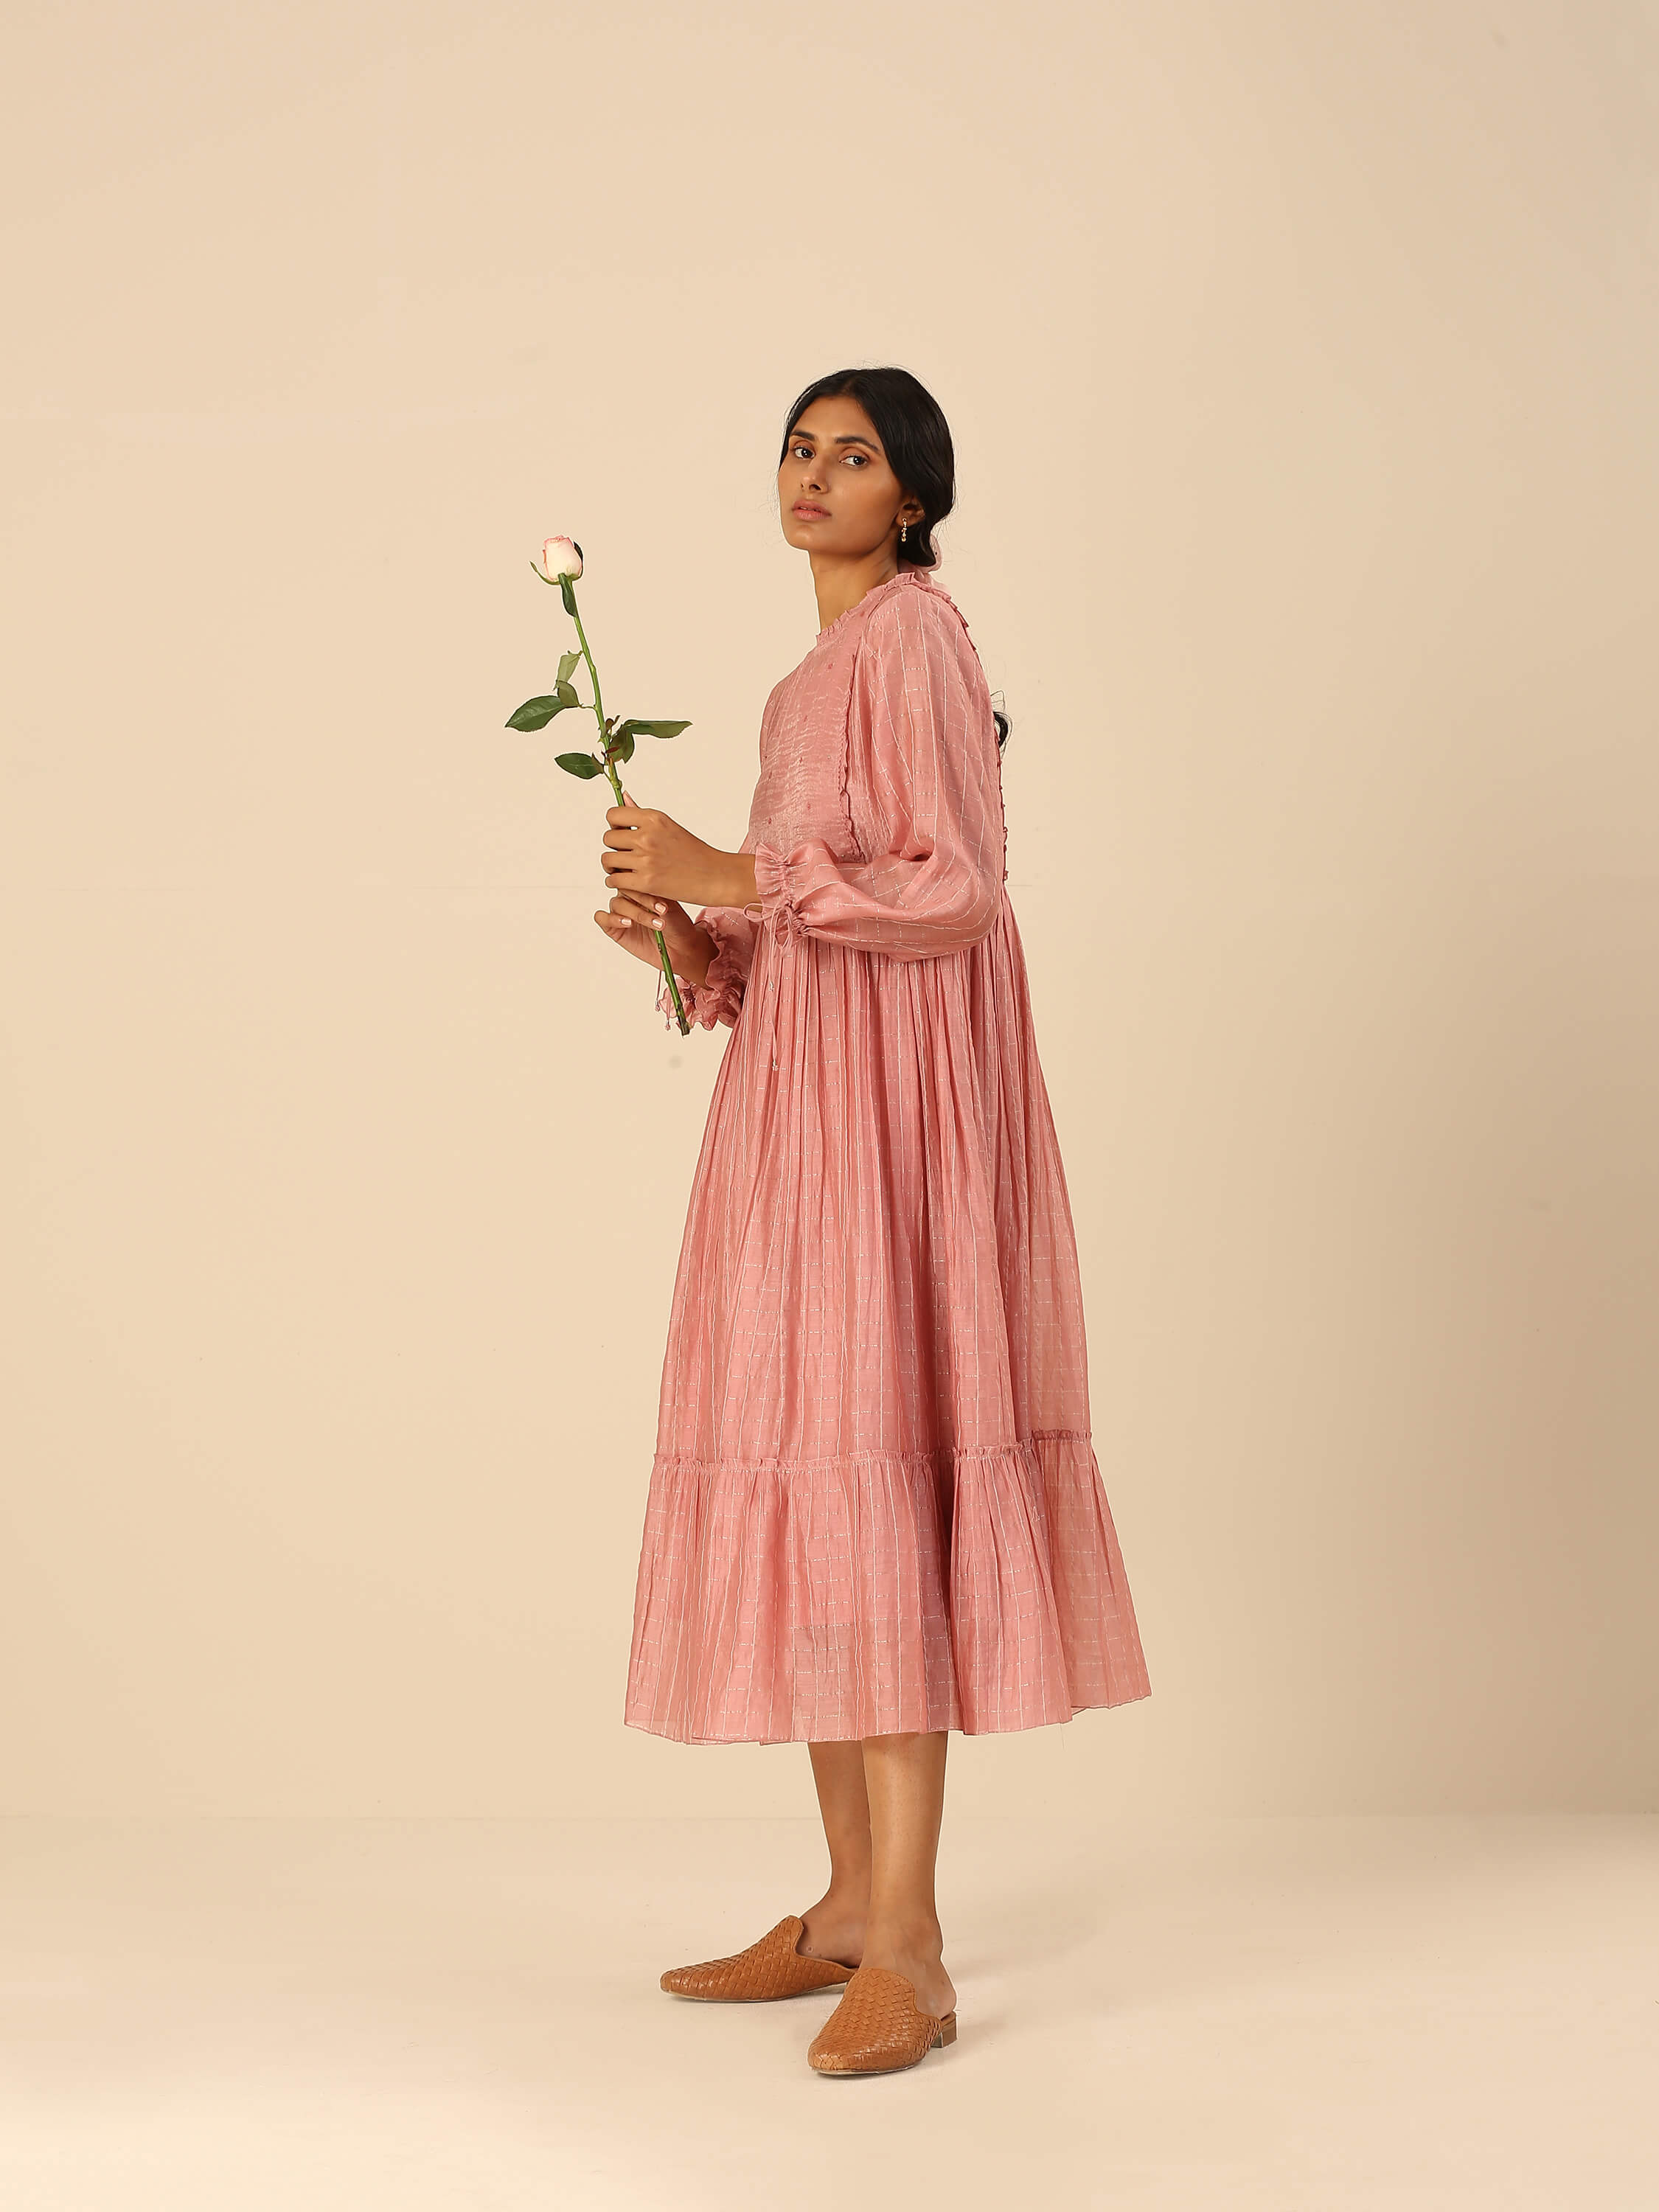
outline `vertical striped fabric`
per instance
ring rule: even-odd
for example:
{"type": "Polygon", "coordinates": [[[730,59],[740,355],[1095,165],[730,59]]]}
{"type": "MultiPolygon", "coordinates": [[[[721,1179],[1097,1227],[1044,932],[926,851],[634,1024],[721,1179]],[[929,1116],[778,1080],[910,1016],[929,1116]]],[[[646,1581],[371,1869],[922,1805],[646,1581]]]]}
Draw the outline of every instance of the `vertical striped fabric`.
{"type": "MultiPolygon", "coordinates": [[[[767,700],[745,850],[756,857],[756,905],[701,912],[718,952],[702,986],[680,988],[694,1024],[730,1028],[694,1176],[671,1313],[638,1575],[624,1720],[680,1741],[835,1740],[909,1730],[1012,1731],[1146,1697],[1151,1690],[1122,1560],[1091,1442],[1080,1282],[1064,1173],[1036,1047],[1023,951],[1008,894],[1000,760],[986,680],[958,608],[922,570],[902,569],[839,617],[767,700]]],[[[665,981],[656,1004],[674,1025],[665,981]]]]}

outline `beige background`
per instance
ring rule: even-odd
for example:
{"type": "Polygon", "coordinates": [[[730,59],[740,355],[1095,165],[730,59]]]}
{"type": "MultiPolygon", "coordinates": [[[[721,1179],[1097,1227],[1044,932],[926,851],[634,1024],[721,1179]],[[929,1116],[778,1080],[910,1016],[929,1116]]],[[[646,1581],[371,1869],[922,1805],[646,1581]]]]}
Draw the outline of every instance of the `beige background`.
{"type": "Polygon", "coordinates": [[[742,836],[763,696],[813,641],[811,578],[779,534],[772,481],[784,405],[809,378],[848,362],[899,361],[936,391],[957,434],[961,494],[941,568],[1016,725],[1006,763],[1011,874],[1084,1262],[1097,1443],[1140,1612],[1153,1698],[1056,1729],[952,1744],[952,1804],[971,1811],[1636,1809],[1655,1803],[1656,760],[1653,714],[1657,35],[1643,6],[1247,0],[1124,7],[334,8],[25,7],[8,137],[4,1020],[3,1810],[40,1813],[803,1813],[811,1802],[804,1753],[672,1747],[621,1727],[633,1579],[675,1255],[723,1033],[670,1036],[650,976],[595,929],[601,801],[502,721],[549,674],[568,628],[526,562],[544,533],[573,532],[609,703],[694,724],[635,759],[629,786],[718,843],[742,836]]]}

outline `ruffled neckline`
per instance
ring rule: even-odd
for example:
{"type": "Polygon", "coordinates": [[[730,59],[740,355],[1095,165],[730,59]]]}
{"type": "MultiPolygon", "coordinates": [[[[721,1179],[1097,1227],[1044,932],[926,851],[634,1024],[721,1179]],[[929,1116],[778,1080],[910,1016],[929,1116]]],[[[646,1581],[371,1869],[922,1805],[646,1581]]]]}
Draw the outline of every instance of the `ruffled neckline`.
{"type": "Polygon", "coordinates": [[[833,636],[855,616],[862,615],[876,603],[905,584],[917,585],[948,600],[951,595],[933,580],[931,571],[919,567],[902,566],[895,575],[872,588],[818,632],[816,644],[821,645],[833,636]]]}

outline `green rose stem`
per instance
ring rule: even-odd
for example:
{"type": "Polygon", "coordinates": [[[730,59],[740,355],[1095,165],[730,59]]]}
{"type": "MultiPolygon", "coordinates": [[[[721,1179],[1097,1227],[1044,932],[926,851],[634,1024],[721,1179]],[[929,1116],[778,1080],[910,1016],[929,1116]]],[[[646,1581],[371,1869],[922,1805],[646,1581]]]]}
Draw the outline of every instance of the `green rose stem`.
{"type": "MultiPolygon", "coordinates": [[[[615,766],[610,726],[604,714],[600,681],[578,610],[574,586],[568,576],[559,579],[565,604],[574,622],[580,645],[589,670],[595,696],[592,708],[599,725],[604,770],[613,788],[618,805],[626,804],[620,779],[615,766]]],[[[685,1014],[662,930],[654,928],[662,969],[666,977],[681,1034],[689,1036],[690,1024],[685,1014]]]]}
{"type": "MultiPolygon", "coordinates": [[[[599,673],[580,620],[574,589],[574,574],[562,568],[549,575],[533,559],[530,565],[542,582],[560,590],[564,608],[574,621],[581,650],[561,656],[555,692],[526,701],[507,720],[507,727],[522,731],[542,730],[558,713],[583,704],[568,678],[579,659],[586,659],[596,694],[592,704],[600,734],[600,756],[577,752],[556,756],[557,764],[586,781],[604,773],[610,781],[619,805],[627,803],[615,764],[616,757],[630,758],[638,734],[669,739],[690,726],[685,720],[624,720],[619,724],[605,715],[599,673]]],[[[681,1035],[690,1035],[690,1025],[661,928],[653,927],[663,974],[666,978],[681,1035]]],[[[576,561],[575,574],[580,574],[580,550],[571,538],[559,538],[547,540],[544,558],[550,549],[568,547],[576,561]]]]}

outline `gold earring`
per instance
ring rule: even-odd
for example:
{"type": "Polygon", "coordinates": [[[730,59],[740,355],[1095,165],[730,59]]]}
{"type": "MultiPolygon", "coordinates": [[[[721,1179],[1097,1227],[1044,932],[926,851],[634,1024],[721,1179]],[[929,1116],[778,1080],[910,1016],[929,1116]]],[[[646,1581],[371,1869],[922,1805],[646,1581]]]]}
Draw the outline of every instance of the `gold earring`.
{"type": "Polygon", "coordinates": [[[905,543],[908,529],[908,524],[902,524],[901,530],[901,544],[905,543]]]}

